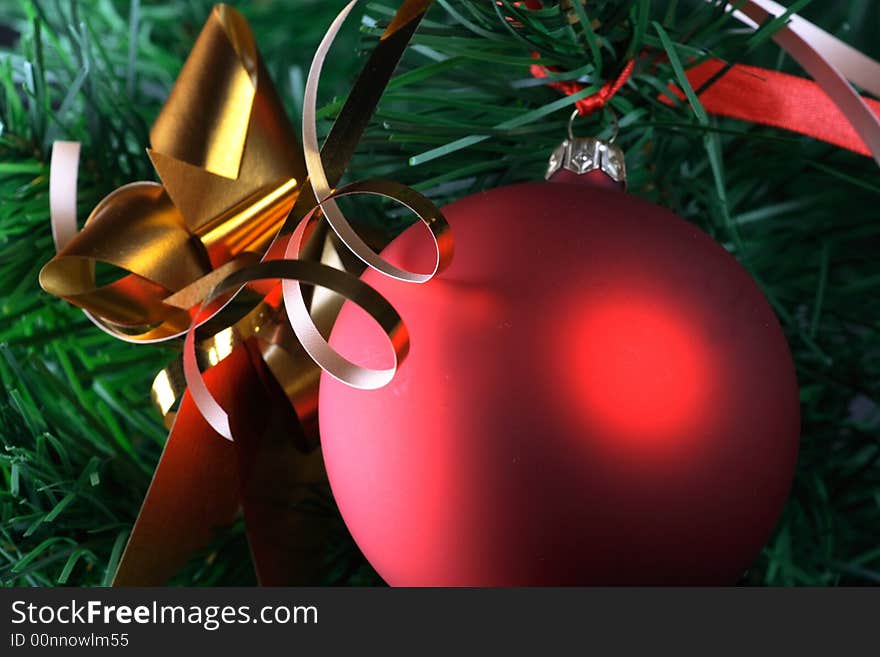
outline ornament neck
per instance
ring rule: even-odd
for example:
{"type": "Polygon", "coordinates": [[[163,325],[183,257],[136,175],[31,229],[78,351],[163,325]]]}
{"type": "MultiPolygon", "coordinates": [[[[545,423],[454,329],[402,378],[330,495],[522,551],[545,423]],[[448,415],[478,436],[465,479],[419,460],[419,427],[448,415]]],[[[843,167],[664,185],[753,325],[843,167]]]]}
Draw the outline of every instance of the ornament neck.
{"type": "Polygon", "coordinates": [[[592,137],[575,137],[564,140],[551,154],[545,179],[552,182],[575,183],[622,191],[625,187],[626,179],[625,162],[622,150],[612,143],[592,137]]]}

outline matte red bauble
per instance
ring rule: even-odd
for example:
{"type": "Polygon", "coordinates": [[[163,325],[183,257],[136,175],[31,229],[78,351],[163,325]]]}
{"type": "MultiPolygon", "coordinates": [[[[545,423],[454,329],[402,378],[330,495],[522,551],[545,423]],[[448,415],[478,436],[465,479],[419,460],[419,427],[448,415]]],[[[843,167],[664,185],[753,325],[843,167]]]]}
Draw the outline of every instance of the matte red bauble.
{"type": "MultiPolygon", "coordinates": [[[[353,390],[325,374],[321,382],[319,418],[326,467],[338,506],[356,542],[380,575],[391,585],[467,585],[734,584],[756,558],[780,515],[793,477],[799,434],[798,392],[793,364],[783,333],[767,301],[743,268],[706,234],[666,210],[619,191],[577,181],[520,184],[468,197],[444,209],[457,243],[452,266],[425,285],[406,284],[369,271],[363,277],[391,301],[409,328],[412,349],[393,381],[381,390],[353,390]]],[[[345,305],[333,330],[330,344],[357,363],[381,368],[391,365],[382,333],[356,305],[345,305]]],[[[382,254],[402,267],[426,269],[428,248],[421,227],[410,228],[382,254]]]]}

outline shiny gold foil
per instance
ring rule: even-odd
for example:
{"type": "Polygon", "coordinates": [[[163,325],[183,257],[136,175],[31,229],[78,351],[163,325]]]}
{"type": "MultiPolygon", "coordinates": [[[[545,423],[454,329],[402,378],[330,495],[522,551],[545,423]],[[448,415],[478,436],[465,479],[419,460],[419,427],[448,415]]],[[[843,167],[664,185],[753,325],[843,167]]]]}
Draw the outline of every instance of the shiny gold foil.
{"type": "MultiPolygon", "coordinates": [[[[189,328],[191,316],[182,309],[178,293],[244,253],[255,254],[255,258],[242,257],[242,263],[260,259],[277,234],[301,190],[306,174],[301,148],[259,56],[248,25],[239,13],[223,4],[214,8],[150,133],[152,146],[148,151],[163,185],[143,181],[121,187],[102,201],[91,213],[82,231],[41,270],[40,281],[45,290],[89,311],[111,332],[130,341],[155,341],[179,336],[189,328]],[[96,287],[94,269],[96,260],[112,265],[128,274],[111,285],[96,287]]],[[[212,287],[200,285],[201,298],[187,297],[187,308],[199,303],[212,287]]]]}

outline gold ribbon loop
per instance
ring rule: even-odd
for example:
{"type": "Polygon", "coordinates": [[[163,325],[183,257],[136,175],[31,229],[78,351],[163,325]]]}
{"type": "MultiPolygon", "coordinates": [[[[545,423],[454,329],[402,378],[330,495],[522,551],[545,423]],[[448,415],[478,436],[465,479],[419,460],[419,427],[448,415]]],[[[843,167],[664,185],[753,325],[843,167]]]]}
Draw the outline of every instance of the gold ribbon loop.
{"type": "Polygon", "coordinates": [[[256,46],[248,25],[240,14],[226,6],[215,7],[200,34],[150,132],[150,140],[155,150],[216,175],[236,181],[238,176],[251,122],[251,111],[260,81],[256,46]],[[201,111],[197,121],[192,121],[194,105],[201,111]]]}
{"type": "MultiPolygon", "coordinates": [[[[399,316],[389,302],[371,287],[352,274],[317,262],[302,260],[285,259],[265,261],[234,273],[218,285],[206,300],[206,304],[225,293],[240,289],[249,283],[261,280],[278,280],[303,282],[329,289],[358,304],[382,327],[394,348],[395,363],[404,357],[408,348],[408,334],[399,316]]],[[[213,396],[202,378],[196,354],[194,329],[187,333],[184,345],[184,370],[188,388],[205,419],[217,433],[231,440],[232,435],[227,414],[213,396]]],[[[335,366],[334,357],[342,358],[327,345],[309,318],[304,302],[294,314],[293,328],[309,355],[326,371],[335,366]],[[329,356],[321,347],[321,343],[333,354],[329,356]],[[320,345],[311,340],[316,335],[320,345]]],[[[362,378],[369,378],[374,371],[344,362],[359,369],[362,378]]],[[[202,319],[197,312],[196,320],[202,319]]],[[[298,238],[294,243],[299,246],[298,238]]]]}
{"type": "MultiPolygon", "coordinates": [[[[340,13],[333,22],[316,50],[308,76],[304,94],[302,132],[305,161],[312,189],[329,225],[348,249],[369,266],[390,277],[407,282],[425,283],[451,262],[453,247],[448,225],[437,208],[414,190],[394,183],[377,184],[377,188],[385,191],[373,191],[367,184],[357,192],[362,193],[377,193],[399,201],[412,209],[426,224],[434,237],[437,256],[434,269],[429,273],[410,272],[396,266],[377,255],[360,237],[345,217],[334,198],[340,194],[331,192],[330,186],[322,161],[317,136],[317,91],[322,67],[332,43],[357,1],[353,0],[340,13]],[[398,185],[393,190],[390,185],[398,185]]],[[[348,188],[355,194],[356,184],[348,188]]]]}
{"type": "MultiPolygon", "coordinates": [[[[42,288],[83,308],[102,329],[121,339],[134,342],[156,342],[183,336],[193,321],[189,308],[196,306],[228,271],[260,259],[279,231],[302,188],[306,174],[301,149],[260,58],[247,22],[234,9],[220,4],[214,8],[151,131],[152,149],[147,150],[163,183],[136,182],[112,192],[94,209],[85,225],[40,272],[42,288]],[[95,263],[106,263],[123,271],[124,276],[110,285],[96,285],[95,263]]],[[[64,179],[76,179],[76,158],[64,148],[55,154],[67,165],[53,168],[50,186],[60,196],[75,198],[75,190],[64,179]]],[[[71,225],[56,210],[63,205],[75,208],[75,199],[53,203],[53,225],[71,225]]],[[[213,304],[218,311],[224,303],[213,304]]]]}
{"type": "Polygon", "coordinates": [[[189,326],[190,317],[178,309],[163,303],[162,299],[177,289],[185,287],[210,271],[210,263],[203,247],[187,231],[180,215],[160,185],[144,181],[123,186],[109,195],[92,211],[84,229],[63,248],[40,272],[40,284],[48,292],[86,309],[99,318],[104,328],[115,335],[133,333],[152,338],[177,336],[189,326]],[[129,274],[110,284],[97,286],[94,268],[99,261],[129,274]]]}

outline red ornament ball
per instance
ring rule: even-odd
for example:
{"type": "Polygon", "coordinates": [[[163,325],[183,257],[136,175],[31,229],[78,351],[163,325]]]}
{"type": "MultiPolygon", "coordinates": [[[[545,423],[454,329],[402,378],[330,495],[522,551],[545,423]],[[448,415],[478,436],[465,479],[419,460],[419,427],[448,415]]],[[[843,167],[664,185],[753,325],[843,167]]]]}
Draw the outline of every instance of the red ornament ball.
{"type": "MultiPolygon", "coordinates": [[[[409,326],[411,350],[391,384],[374,392],[353,389],[324,374],[320,385],[319,420],[326,466],[336,501],[356,542],[379,574],[392,586],[467,585],[734,584],[756,558],[780,515],[793,477],[799,438],[799,403],[795,372],[784,335],[767,301],[744,269],[705,233],[666,210],[629,195],[578,182],[524,183],[470,196],[444,209],[457,243],[453,265],[426,285],[407,284],[368,271],[363,278],[389,299],[409,326]]],[[[348,302],[336,321],[330,344],[358,364],[387,368],[391,362],[384,336],[363,311],[348,302]]],[[[429,269],[425,227],[409,228],[383,252],[387,259],[411,270],[429,269]]]]}

